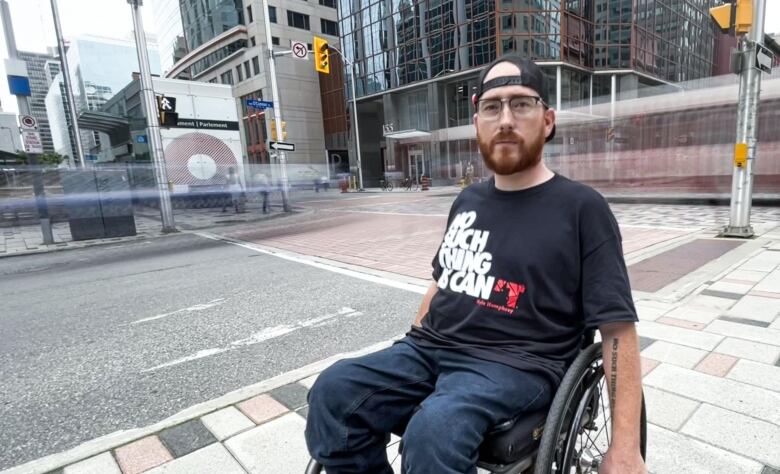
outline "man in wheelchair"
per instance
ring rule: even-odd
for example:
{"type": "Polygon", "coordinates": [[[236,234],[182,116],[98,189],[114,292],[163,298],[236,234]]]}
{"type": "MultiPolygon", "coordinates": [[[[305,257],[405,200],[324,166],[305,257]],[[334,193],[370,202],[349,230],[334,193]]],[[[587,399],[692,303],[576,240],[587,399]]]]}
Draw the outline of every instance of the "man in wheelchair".
{"type": "Polygon", "coordinates": [[[600,329],[604,354],[603,370],[608,383],[613,435],[598,472],[628,474],[646,472],[640,449],[641,379],[635,313],[617,223],[604,198],[593,189],[550,171],[541,160],[544,143],[554,138],[556,113],[549,106],[544,74],[533,62],[512,54],[497,59],[482,71],[473,99],[478,143],[485,165],[494,172],[494,179],[466,187],[452,204],[443,241],[433,261],[433,280],[408,335],[387,349],[358,358],[339,361],[321,374],[310,391],[306,441],[311,454],[329,473],[392,473],[386,454],[387,433],[403,431],[403,468],[405,473],[475,473],[480,446],[488,430],[501,422],[548,408],[568,366],[579,353],[586,330],[600,329]]]}

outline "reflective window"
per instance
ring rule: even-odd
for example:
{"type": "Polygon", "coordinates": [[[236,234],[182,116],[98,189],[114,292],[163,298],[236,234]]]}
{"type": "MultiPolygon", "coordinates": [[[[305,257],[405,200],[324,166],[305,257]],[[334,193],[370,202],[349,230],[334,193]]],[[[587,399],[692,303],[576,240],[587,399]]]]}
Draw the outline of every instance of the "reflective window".
{"type": "Polygon", "coordinates": [[[310,26],[309,15],[307,15],[289,10],[287,12],[288,24],[289,26],[297,28],[306,30],[310,30],[310,26]]]}

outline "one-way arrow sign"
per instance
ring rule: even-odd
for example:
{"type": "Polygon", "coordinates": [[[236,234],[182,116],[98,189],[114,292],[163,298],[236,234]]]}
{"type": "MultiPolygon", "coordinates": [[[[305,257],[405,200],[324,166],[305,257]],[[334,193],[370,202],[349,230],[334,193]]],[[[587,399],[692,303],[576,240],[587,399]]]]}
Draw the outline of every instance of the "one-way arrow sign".
{"type": "Polygon", "coordinates": [[[269,144],[270,148],[280,151],[295,151],[295,145],[291,143],[279,142],[275,142],[271,141],[269,144]]]}

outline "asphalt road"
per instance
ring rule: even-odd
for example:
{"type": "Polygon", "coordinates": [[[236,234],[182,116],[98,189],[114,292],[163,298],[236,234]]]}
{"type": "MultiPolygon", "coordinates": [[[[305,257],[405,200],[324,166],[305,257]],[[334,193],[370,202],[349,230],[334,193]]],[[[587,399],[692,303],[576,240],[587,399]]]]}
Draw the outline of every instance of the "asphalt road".
{"type": "Polygon", "coordinates": [[[193,405],[341,352],[355,350],[407,331],[420,300],[420,295],[255,252],[245,248],[188,234],[111,247],[99,247],[0,260],[0,471],[118,430],[147,426],[193,405]]]}

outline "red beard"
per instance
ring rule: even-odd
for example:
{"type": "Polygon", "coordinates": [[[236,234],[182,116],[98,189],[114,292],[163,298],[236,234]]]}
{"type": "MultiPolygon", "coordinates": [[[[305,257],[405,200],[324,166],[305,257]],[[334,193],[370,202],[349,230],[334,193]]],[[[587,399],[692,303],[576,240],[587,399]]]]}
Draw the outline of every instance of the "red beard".
{"type": "Polygon", "coordinates": [[[509,175],[524,171],[536,165],[541,161],[542,149],[544,145],[544,134],[539,134],[533,141],[527,142],[518,134],[511,132],[496,135],[489,141],[482,140],[478,133],[477,139],[482,157],[486,167],[499,175],[509,175]],[[502,150],[496,151],[497,142],[509,140],[515,143],[515,145],[502,145],[502,150]]]}

